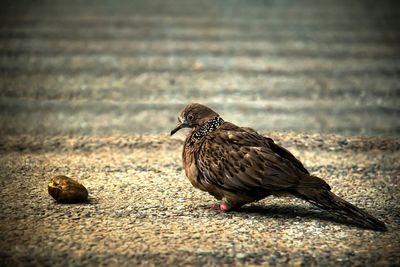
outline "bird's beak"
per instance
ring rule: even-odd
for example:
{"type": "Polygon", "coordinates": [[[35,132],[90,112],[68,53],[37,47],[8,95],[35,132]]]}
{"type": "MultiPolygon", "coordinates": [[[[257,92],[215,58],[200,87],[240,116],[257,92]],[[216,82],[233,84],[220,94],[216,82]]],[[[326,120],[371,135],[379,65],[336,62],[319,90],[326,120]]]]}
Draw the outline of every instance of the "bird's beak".
{"type": "Polygon", "coordinates": [[[177,123],[179,124],[172,130],[170,134],[171,134],[171,136],[177,132],[178,131],[182,129],[182,128],[189,127],[189,125],[184,122],[179,122],[181,123],[177,123]]]}
{"type": "Polygon", "coordinates": [[[186,127],[190,127],[185,121],[185,120],[180,117],[178,117],[178,122],[179,120],[178,126],[177,124],[176,128],[173,129],[170,134],[171,134],[171,136],[181,129],[186,127]]]}

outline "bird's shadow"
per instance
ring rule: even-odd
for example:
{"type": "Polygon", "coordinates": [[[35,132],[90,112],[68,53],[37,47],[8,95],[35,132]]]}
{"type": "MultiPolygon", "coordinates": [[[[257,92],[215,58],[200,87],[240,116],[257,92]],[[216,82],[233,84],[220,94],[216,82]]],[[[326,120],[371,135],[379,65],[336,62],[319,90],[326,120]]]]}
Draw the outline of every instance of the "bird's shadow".
{"type": "Polygon", "coordinates": [[[289,204],[281,205],[273,204],[265,206],[261,205],[253,204],[254,205],[241,207],[240,209],[229,213],[235,216],[259,215],[267,217],[279,219],[279,218],[288,219],[294,219],[299,218],[317,220],[354,227],[362,228],[372,230],[364,225],[361,225],[345,217],[341,217],[337,215],[329,213],[328,211],[323,210],[309,206],[302,206],[289,204]]]}

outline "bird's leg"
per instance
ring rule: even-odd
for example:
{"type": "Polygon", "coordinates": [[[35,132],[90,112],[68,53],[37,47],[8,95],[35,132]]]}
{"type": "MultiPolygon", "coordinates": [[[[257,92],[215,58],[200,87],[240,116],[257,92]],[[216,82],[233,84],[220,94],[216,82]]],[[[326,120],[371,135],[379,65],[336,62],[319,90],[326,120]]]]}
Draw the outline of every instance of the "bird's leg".
{"type": "Polygon", "coordinates": [[[223,201],[219,204],[214,204],[209,207],[213,210],[221,211],[222,212],[226,212],[235,210],[239,210],[240,208],[240,206],[231,206],[227,203],[223,201]]]}
{"type": "Polygon", "coordinates": [[[231,209],[225,202],[221,202],[221,203],[212,204],[210,208],[213,210],[215,210],[223,212],[229,211],[231,209]]]}

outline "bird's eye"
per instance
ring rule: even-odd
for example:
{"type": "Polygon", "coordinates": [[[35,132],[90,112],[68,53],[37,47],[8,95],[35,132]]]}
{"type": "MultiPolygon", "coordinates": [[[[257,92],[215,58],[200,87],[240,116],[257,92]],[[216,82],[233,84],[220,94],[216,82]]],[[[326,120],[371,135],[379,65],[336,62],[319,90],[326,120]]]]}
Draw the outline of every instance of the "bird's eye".
{"type": "Polygon", "coordinates": [[[188,120],[191,121],[194,119],[194,116],[191,114],[190,113],[187,117],[188,120]]]}

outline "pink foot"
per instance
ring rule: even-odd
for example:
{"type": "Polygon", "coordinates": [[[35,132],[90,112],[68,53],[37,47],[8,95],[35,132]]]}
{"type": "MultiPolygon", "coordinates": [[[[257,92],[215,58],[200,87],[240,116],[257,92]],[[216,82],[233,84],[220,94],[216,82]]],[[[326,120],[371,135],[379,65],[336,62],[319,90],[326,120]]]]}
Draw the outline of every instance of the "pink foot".
{"type": "Polygon", "coordinates": [[[233,208],[226,203],[225,202],[221,202],[221,204],[214,204],[210,206],[212,207],[209,207],[213,210],[217,210],[219,211],[226,212],[232,210],[233,208]]]}

